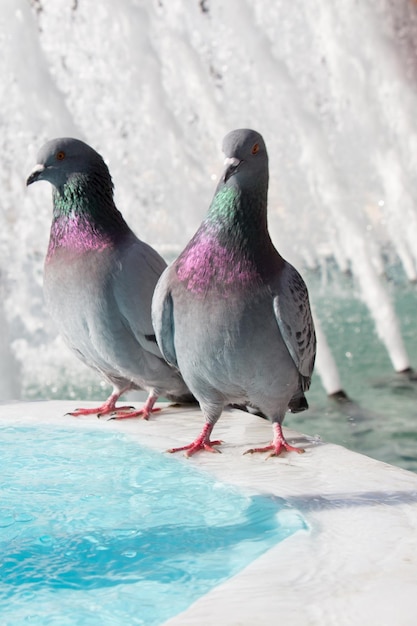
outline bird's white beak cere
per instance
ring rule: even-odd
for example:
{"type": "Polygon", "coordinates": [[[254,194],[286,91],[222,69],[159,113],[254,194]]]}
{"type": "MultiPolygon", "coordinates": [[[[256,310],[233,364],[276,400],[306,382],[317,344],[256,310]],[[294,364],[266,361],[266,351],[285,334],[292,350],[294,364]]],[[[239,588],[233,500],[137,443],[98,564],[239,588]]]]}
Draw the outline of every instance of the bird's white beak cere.
{"type": "Polygon", "coordinates": [[[44,172],[45,168],[45,166],[41,164],[37,164],[32,171],[28,177],[26,183],[27,186],[38,180],[42,177],[42,173],[44,172]]]}
{"type": "Polygon", "coordinates": [[[242,161],[236,157],[227,157],[224,161],[224,168],[223,181],[225,182],[235,173],[242,161]]]}
{"type": "Polygon", "coordinates": [[[238,158],[234,157],[226,157],[224,161],[224,166],[227,167],[236,167],[239,165],[240,161],[238,158]]]}

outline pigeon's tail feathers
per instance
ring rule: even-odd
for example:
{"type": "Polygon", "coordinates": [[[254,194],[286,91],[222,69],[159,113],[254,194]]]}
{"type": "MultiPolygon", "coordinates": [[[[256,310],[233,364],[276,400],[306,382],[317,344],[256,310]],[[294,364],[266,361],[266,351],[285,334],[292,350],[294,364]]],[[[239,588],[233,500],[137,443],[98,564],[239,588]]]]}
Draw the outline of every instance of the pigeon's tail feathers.
{"type": "Polygon", "coordinates": [[[197,399],[193,396],[191,392],[187,393],[185,393],[181,395],[171,394],[166,394],[166,398],[172,402],[174,402],[180,404],[185,404],[198,405],[198,403],[197,399]]]}
{"type": "Polygon", "coordinates": [[[261,411],[258,407],[254,406],[249,403],[243,404],[232,403],[232,404],[228,405],[232,408],[238,409],[244,412],[249,413],[256,416],[261,417],[264,419],[269,419],[266,414],[261,411]]]}
{"type": "Polygon", "coordinates": [[[288,408],[291,413],[297,413],[302,412],[308,409],[309,407],[307,400],[303,392],[300,392],[293,396],[288,405],[288,408]]]}
{"type": "Polygon", "coordinates": [[[169,266],[163,273],[158,282],[153,296],[152,305],[152,320],[158,345],[166,361],[171,365],[178,368],[178,364],[174,341],[174,325],[173,302],[169,286],[169,281],[170,271],[172,266],[169,266]]]}

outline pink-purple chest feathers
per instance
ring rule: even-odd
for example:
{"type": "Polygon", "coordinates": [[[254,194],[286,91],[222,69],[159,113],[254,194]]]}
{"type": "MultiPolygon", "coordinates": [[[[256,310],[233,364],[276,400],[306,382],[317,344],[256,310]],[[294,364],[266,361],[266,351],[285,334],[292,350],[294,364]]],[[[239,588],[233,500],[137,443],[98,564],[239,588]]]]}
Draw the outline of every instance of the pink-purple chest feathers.
{"type": "Polygon", "coordinates": [[[87,220],[85,216],[76,215],[69,216],[60,216],[53,220],[51,228],[49,244],[46,259],[46,263],[50,262],[58,251],[70,257],[77,256],[90,251],[98,251],[106,249],[112,245],[112,241],[109,235],[98,230],[87,220]]]}
{"type": "Polygon", "coordinates": [[[186,287],[187,291],[199,296],[205,296],[209,291],[227,296],[228,291],[232,291],[236,289],[244,289],[261,282],[261,278],[255,264],[246,256],[235,249],[221,244],[219,240],[208,232],[203,232],[191,243],[176,263],[176,272],[178,280],[186,287]]]}

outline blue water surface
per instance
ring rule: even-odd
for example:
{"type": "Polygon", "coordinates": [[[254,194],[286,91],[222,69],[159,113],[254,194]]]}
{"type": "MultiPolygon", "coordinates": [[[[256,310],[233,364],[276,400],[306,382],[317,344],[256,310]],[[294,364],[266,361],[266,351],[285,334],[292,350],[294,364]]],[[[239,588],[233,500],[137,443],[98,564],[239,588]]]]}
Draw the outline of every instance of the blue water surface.
{"type": "Polygon", "coordinates": [[[280,499],[264,496],[250,497],[198,470],[190,463],[145,448],[123,434],[81,429],[21,426],[1,428],[0,449],[2,461],[0,512],[0,621],[2,625],[104,626],[121,624],[155,626],[180,612],[219,583],[234,575],[270,547],[307,526],[302,516],[280,499]]]}

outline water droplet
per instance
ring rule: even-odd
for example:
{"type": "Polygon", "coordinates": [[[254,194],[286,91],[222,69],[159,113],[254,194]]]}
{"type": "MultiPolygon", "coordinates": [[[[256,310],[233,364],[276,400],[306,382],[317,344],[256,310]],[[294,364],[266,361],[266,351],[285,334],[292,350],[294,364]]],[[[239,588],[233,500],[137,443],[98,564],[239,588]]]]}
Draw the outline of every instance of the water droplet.
{"type": "Polygon", "coordinates": [[[127,550],[123,552],[122,551],[122,556],[124,556],[128,558],[134,558],[137,554],[137,552],[132,550],[131,551],[127,550]]]}

